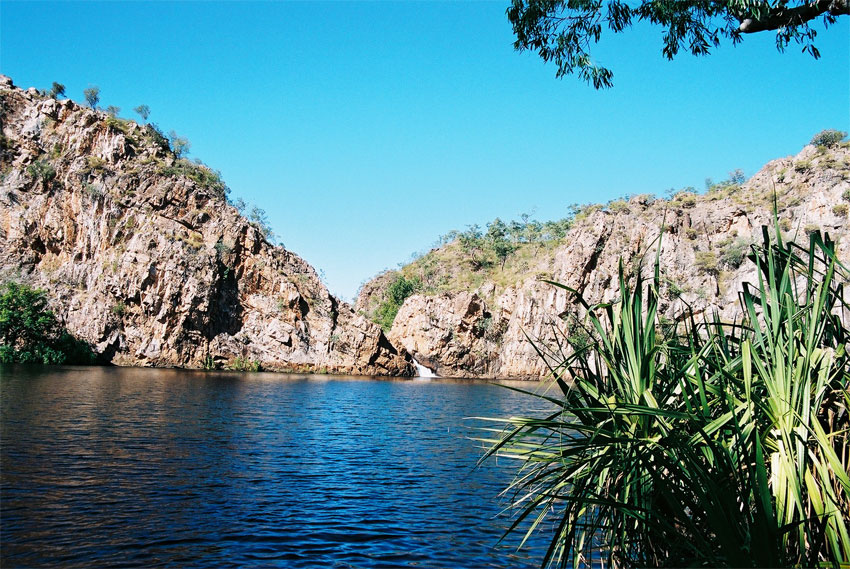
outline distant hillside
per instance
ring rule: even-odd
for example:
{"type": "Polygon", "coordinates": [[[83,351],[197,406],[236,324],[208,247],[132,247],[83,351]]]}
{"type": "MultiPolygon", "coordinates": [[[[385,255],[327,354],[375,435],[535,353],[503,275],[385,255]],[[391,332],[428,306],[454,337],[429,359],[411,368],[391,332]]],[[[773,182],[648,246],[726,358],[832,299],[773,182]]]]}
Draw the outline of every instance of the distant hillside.
{"type": "Polygon", "coordinates": [[[17,89],[9,78],[0,76],[2,135],[0,142],[0,276],[47,289],[56,313],[71,333],[91,344],[102,360],[124,365],[256,368],[408,376],[413,370],[408,354],[396,350],[377,327],[328,292],[312,267],[296,255],[267,241],[262,227],[245,219],[226,199],[226,187],[216,172],[201,164],[178,157],[157,129],[86,108],[68,100],[56,100],[34,90],[17,89]]]}
{"type": "Polygon", "coordinates": [[[547,341],[554,325],[578,335],[581,312],[566,292],[540,280],[555,280],[578,290],[592,301],[610,301],[616,298],[618,262],[621,257],[628,268],[645,259],[644,270],[650,270],[662,224],[667,228],[661,242],[661,266],[664,280],[662,311],[671,323],[689,304],[697,313],[718,310],[730,319],[737,308],[737,295],[741,282],[755,278],[754,268],[743,258],[750,244],[760,238],[762,224],[771,224],[774,195],[777,201],[780,225],[789,237],[804,241],[806,232],[821,227],[839,241],[839,258],[850,261],[848,210],[850,206],[850,143],[830,146],[807,146],[796,156],[772,161],[747,182],[738,173],[701,194],[683,190],[664,200],[644,195],[576,208],[570,217],[549,223],[495,221],[485,228],[450,234],[441,245],[397,271],[384,272],[364,285],[355,304],[358,311],[389,330],[389,338],[441,375],[534,378],[545,374],[545,366],[523,333],[547,341]]]}

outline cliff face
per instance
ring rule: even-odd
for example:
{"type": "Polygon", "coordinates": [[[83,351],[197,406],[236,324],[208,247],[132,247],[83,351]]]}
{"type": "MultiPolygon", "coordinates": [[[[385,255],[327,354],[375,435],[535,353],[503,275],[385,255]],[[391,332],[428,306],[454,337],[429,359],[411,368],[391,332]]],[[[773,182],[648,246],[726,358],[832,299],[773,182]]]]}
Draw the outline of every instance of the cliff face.
{"type": "Polygon", "coordinates": [[[553,345],[553,326],[569,335],[580,333],[576,323],[583,315],[571,294],[540,280],[554,280],[577,290],[590,302],[610,302],[618,297],[618,264],[621,258],[627,271],[643,260],[644,275],[651,276],[662,222],[666,230],[661,240],[662,316],[672,323],[690,305],[696,314],[717,311],[730,320],[738,309],[738,292],[743,281],[756,282],[755,266],[741,256],[751,242],[760,240],[762,224],[772,225],[774,187],[778,203],[780,224],[787,236],[805,243],[807,229],[822,228],[839,242],[838,257],[850,261],[850,240],[847,214],[850,197],[850,153],[847,143],[828,150],[808,146],[797,156],[772,161],[744,185],[730,184],[701,195],[684,192],[667,201],[639,196],[593,210],[575,221],[564,238],[555,243],[525,246],[524,256],[484,274],[462,254],[457,241],[439,248],[398,272],[383,273],[363,287],[356,307],[363,313],[371,313],[380,302],[388,283],[400,274],[420,280],[426,290],[403,301],[388,336],[393,343],[404,347],[418,360],[446,377],[540,378],[547,369],[525,334],[545,345],[553,345]]]}
{"type": "Polygon", "coordinates": [[[122,365],[173,366],[233,365],[239,362],[257,362],[267,369],[316,371],[378,375],[410,375],[413,371],[409,355],[394,348],[380,329],[330,294],[311,266],[291,252],[268,243],[260,229],[242,217],[225,199],[226,188],[214,172],[199,164],[177,158],[156,130],[82,107],[69,100],[58,101],[14,87],[10,79],[0,76],[2,127],[0,204],[0,275],[46,289],[53,300],[53,308],[72,334],[90,343],[101,358],[122,365]]]}

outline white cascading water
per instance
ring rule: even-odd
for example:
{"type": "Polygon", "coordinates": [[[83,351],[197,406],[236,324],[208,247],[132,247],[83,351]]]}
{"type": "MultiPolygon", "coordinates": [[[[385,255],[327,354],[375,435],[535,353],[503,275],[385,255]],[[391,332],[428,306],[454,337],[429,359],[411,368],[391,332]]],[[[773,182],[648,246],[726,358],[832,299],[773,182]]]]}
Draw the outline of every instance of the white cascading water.
{"type": "Polygon", "coordinates": [[[413,357],[413,361],[417,369],[417,377],[424,378],[433,378],[438,377],[432,370],[425,366],[421,364],[413,357]]]}

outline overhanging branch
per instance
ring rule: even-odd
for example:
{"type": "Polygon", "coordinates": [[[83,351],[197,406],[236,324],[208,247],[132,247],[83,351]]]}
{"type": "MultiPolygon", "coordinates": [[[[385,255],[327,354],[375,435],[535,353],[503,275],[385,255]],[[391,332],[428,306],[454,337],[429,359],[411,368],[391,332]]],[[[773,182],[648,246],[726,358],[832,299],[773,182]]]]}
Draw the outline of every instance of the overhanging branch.
{"type": "Polygon", "coordinates": [[[846,15],[850,14],[850,0],[819,0],[790,8],[778,7],[770,11],[766,18],[758,20],[751,18],[743,18],[738,29],[739,33],[754,33],[769,30],[774,30],[784,27],[801,25],[823,14],[827,13],[832,16],[846,15]]]}

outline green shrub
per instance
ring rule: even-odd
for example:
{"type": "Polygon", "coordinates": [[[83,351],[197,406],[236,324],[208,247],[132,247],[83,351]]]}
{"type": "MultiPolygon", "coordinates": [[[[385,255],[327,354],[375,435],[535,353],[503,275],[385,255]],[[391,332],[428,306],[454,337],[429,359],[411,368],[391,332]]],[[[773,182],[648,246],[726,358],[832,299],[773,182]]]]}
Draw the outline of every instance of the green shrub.
{"type": "Polygon", "coordinates": [[[86,184],[84,189],[86,193],[91,199],[95,201],[99,200],[103,198],[104,194],[103,190],[99,187],[93,184],[86,184]]]}
{"type": "Polygon", "coordinates": [[[492,325],[492,316],[484,316],[476,321],[473,326],[474,331],[477,336],[481,336],[491,329],[492,325]]]}
{"type": "Polygon", "coordinates": [[[721,248],[720,261],[725,265],[733,269],[738,268],[742,263],[752,244],[751,240],[740,238],[726,244],[721,248]]]}
{"type": "Polygon", "coordinates": [[[262,371],[262,367],[259,361],[245,357],[239,356],[230,361],[227,368],[234,371],[251,372],[257,372],[262,371]]]}
{"type": "Polygon", "coordinates": [[[27,166],[26,170],[28,174],[38,181],[45,183],[50,182],[55,177],[56,173],[55,168],[48,162],[44,160],[37,160],[27,166]]]}
{"type": "Polygon", "coordinates": [[[417,278],[407,279],[402,275],[398,275],[389,285],[384,294],[384,299],[377,309],[374,321],[387,331],[391,328],[398,311],[406,299],[421,288],[421,281],[417,278]]]}
{"type": "Polygon", "coordinates": [[[209,371],[219,369],[219,366],[211,354],[207,353],[202,361],[202,368],[209,371]]]}
{"type": "Polygon", "coordinates": [[[170,148],[168,139],[155,123],[148,123],[146,126],[147,133],[153,143],[161,149],[167,152],[170,148]]]}
{"type": "Polygon", "coordinates": [[[847,216],[848,210],[848,204],[839,204],[832,207],[832,211],[835,215],[844,217],[847,216]]]}
{"type": "Polygon", "coordinates": [[[806,172],[811,169],[811,162],[803,160],[798,162],[794,163],[794,170],[797,172],[802,173],[806,172]]]}
{"type": "Polygon", "coordinates": [[[111,307],[111,313],[121,317],[126,311],[126,307],[123,302],[119,301],[111,307]]]}
{"type": "Polygon", "coordinates": [[[607,205],[607,208],[610,212],[615,214],[622,213],[628,213],[630,210],[629,205],[627,200],[623,199],[611,200],[607,205]]]}
{"type": "Polygon", "coordinates": [[[195,160],[192,167],[188,168],[186,175],[202,187],[209,190],[218,197],[225,198],[230,191],[230,189],[224,181],[221,175],[220,171],[213,169],[204,164],[199,160],[195,160]]]}
{"type": "Polygon", "coordinates": [[[674,204],[686,209],[694,207],[696,204],[697,199],[695,194],[687,190],[683,190],[675,194],[672,200],[674,204]]]}
{"type": "MultiPolygon", "coordinates": [[[[199,186],[209,191],[217,197],[226,198],[230,189],[222,178],[219,171],[211,169],[199,160],[191,161],[187,159],[179,159],[174,161],[173,165],[159,168],[159,174],[165,176],[183,176],[189,178],[199,186]]],[[[260,223],[256,219],[250,219],[256,223],[260,223]]],[[[263,215],[266,213],[259,210],[263,215]]],[[[270,230],[270,227],[263,228],[270,230]]]]}
{"type": "Polygon", "coordinates": [[[715,251],[697,251],[695,254],[695,265],[699,271],[710,274],[716,274],[718,270],[719,261],[715,251]]]}
{"type": "Polygon", "coordinates": [[[846,190],[842,193],[842,199],[846,201],[850,202],[850,189],[846,190]]]}
{"type": "Polygon", "coordinates": [[[94,356],[87,344],[75,339],[59,324],[52,311],[48,307],[46,291],[7,281],[0,288],[0,363],[34,363],[51,364],[74,363],[92,363],[94,356]]]}
{"type": "Polygon", "coordinates": [[[812,233],[808,249],[784,243],[778,234],[772,243],[766,230],[753,258],[761,278],[740,292],[743,318],[734,325],[685,313],[679,325],[665,321],[658,306],[659,268],[648,287],[638,273],[629,279],[620,271],[620,302],[613,304],[592,304],[573,291],[599,337],[586,346],[569,346],[565,356],[563,340],[551,349],[537,345],[554,379],[552,389],[524,392],[552,409],[544,415],[497,419],[496,436],[481,439],[491,446],[486,455],[520,459],[522,467],[506,493],[514,495],[517,518],[510,529],[523,528],[527,535],[547,527],[552,540],[541,565],[564,567],[591,565],[615,567],[841,567],[850,562],[850,418],[848,414],[850,382],[850,326],[836,315],[849,309],[842,295],[849,278],[834,257],[835,246],[818,232],[812,233]]]}
{"type": "Polygon", "coordinates": [[[88,156],[86,159],[88,169],[92,172],[96,172],[104,170],[106,165],[106,161],[100,157],[94,156],[88,156]]]}
{"type": "Polygon", "coordinates": [[[832,129],[828,129],[820,132],[815,135],[809,143],[812,145],[829,148],[838,144],[847,136],[847,132],[840,131],[832,129]]]}
{"type": "Polygon", "coordinates": [[[116,114],[110,113],[108,117],[104,120],[107,127],[118,132],[120,132],[126,135],[130,134],[130,129],[131,121],[117,117],[116,114]]]}

